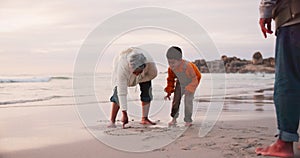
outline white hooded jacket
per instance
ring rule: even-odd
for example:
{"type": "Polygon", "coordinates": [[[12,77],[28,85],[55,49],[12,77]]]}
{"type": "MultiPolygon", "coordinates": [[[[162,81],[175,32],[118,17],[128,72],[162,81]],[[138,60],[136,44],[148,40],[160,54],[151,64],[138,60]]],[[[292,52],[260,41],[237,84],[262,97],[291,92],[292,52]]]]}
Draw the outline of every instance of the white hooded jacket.
{"type": "Polygon", "coordinates": [[[135,86],[139,83],[145,82],[154,79],[157,75],[157,69],[155,64],[152,58],[146,51],[139,48],[133,47],[130,48],[122,52],[114,58],[114,67],[112,77],[112,81],[113,87],[117,86],[118,97],[121,110],[127,110],[127,101],[128,87],[135,86]],[[132,64],[140,66],[140,64],[146,63],[146,66],[141,74],[137,76],[133,74],[134,68],[132,68],[132,64]],[[137,60],[133,61],[131,60],[134,54],[135,55],[137,54],[141,54],[147,59],[144,61],[137,60]]]}

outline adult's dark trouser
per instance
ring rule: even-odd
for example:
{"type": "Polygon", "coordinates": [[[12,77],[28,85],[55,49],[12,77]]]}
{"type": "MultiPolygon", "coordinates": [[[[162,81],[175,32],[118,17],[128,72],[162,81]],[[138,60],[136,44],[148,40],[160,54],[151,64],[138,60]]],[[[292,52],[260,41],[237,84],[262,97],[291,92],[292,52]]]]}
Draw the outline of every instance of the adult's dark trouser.
{"type": "Polygon", "coordinates": [[[298,142],[299,136],[297,132],[299,124],[300,104],[300,24],[293,25],[282,27],[277,30],[276,49],[275,59],[276,65],[275,79],[274,90],[274,101],[276,109],[277,119],[277,123],[279,132],[278,134],[280,139],[287,142],[298,142]]]}
{"type": "MultiPolygon", "coordinates": [[[[152,92],[152,88],[151,79],[150,81],[146,81],[146,82],[139,83],[141,93],[140,94],[140,100],[143,102],[151,102],[151,101],[153,98],[152,92]]],[[[113,94],[110,99],[111,102],[115,102],[113,103],[119,104],[118,94],[117,89],[117,87],[114,87],[113,94]]]]}

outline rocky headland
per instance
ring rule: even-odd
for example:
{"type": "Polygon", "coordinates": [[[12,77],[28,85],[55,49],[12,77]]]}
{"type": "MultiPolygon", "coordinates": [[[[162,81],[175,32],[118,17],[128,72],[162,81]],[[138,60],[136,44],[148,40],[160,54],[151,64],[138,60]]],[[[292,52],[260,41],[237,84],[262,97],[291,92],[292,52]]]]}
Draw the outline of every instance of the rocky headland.
{"type": "Polygon", "coordinates": [[[220,60],[209,61],[205,61],[204,59],[195,60],[193,63],[198,67],[201,73],[274,73],[275,71],[275,60],[273,57],[265,58],[265,60],[260,52],[255,52],[252,57],[252,60],[241,59],[236,57],[228,57],[224,55],[222,56],[220,60]]]}

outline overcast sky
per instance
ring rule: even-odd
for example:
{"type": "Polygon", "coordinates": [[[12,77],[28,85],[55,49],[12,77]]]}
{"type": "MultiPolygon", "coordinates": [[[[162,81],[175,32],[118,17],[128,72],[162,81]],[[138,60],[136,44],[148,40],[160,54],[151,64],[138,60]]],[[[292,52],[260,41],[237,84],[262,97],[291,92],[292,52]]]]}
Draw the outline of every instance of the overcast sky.
{"type": "MultiPolygon", "coordinates": [[[[47,73],[72,72],[75,59],[78,52],[87,35],[91,32],[104,21],[117,14],[123,11],[139,7],[153,6],[171,9],[179,12],[191,18],[201,25],[212,39],[219,51],[220,55],[235,56],[247,59],[251,59],[254,52],[261,51],[264,57],[269,57],[274,56],[274,36],[265,40],[260,32],[258,25],[258,8],[259,0],[184,0],[175,0],[171,1],[167,0],[150,1],[138,0],[128,0],[120,1],[112,0],[108,1],[100,0],[49,0],[45,1],[41,0],[0,0],[0,65],[2,74],[11,73],[17,74],[36,73],[42,72],[47,73]]],[[[147,39],[150,43],[158,39],[158,43],[173,36],[169,33],[157,30],[143,30],[133,31],[123,36],[110,45],[109,52],[114,52],[129,46],[147,44],[147,39]]],[[[173,44],[182,46],[187,52],[192,50],[180,40],[172,41],[173,44]]],[[[105,61],[110,60],[115,54],[107,54],[105,61]]],[[[165,58],[164,53],[161,58],[165,58]]]]}

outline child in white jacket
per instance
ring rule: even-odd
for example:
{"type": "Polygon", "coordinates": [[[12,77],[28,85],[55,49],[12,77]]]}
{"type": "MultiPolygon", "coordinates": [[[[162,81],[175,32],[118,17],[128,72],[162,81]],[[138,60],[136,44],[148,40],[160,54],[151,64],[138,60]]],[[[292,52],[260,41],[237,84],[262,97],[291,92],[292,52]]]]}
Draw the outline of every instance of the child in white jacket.
{"type": "Polygon", "coordinates": [[[148,119],[148,115],[150,107],[150,103],[152,99],[152,95],[151,80],[157,76],[157,69],[155,64],[150,55],[145,51],[139,48],[132,47],[120,53],[114,60],[114,68],[112,76],[112,81],[114,89],[113,94],[110,100],[112,103],[112,108],[110,122],[111,120],[109,127],[116,127],[115,124],[116,117],[120,107],[122,111],[123,116],[122,114],[123,129],[128,122],[127,107],[127,101],[128,87],[135,86],[139,83],[141,93],[140,97],[142,105],[142,117],[141,124],[150,125],[154,125],[156,124],[148,119]]]}

